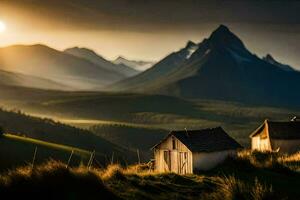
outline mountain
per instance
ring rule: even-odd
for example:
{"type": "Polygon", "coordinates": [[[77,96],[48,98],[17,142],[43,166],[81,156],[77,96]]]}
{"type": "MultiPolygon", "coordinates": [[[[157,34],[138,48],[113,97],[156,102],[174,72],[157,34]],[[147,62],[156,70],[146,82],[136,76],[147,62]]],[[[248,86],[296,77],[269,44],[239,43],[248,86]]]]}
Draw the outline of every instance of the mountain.
{"type": "Polygon", "coordinates": [[[139,71],[143,71],[148,69],[154,65],[154,62],[148,61],[140,61],[130,60],[125,58],[121,56],[118,57],[118,58],[113,61],[113,63],[118,64],[116,65],[122,64],[124,65],[132,68],[139,71]]]}
{"type": "Polygon", "coordinates": [[[119,64],[115,64],[105,59],[101,56],[97,54],[93,51],[89,49],[85,48],[82,48],[74,47],[72,48],[66,49],[64,52],[74,56],[85,59],[107,70],[110,70],[116,73],[116,74],[120,74],[122,76],[128,77],[136,75],[140,72],[138,71],[125,65],[119,64]]]}
{"type": "Polygon", "coordinates": [[[5,47],[0,49],[0,69],[12,72],[15,72],[38,77],[51,80],[64,85],[80,90],[100,90],[103,86],[126,78],[126,76],[91,62],[87,60],[62,52],[43,45],[32,45],[28,46],[24,45],[16,45],[14,46],[5,47]]]}
{"type": "Polygon", "coordinates": [[[138,91],[145,91],[142,86],[148,87],[148,85],[157,85],[158,88],[165,77],[167,75],[171,73],[176,71],[191,55],[198,45],[195,43],[191,41],[189,41],[185,47],[176,52],[172,53],[160,61],[152,67],[136,76],[117,83],[113,85],[112,89],[135,89],[138,91]]]}
{"type": "Polygon", "coordinates": [[[47,89],[56,90],[71,90],[73,89],[67,86],[50,80],[23,74],[19,73],[15,73],[2,70],[0,70],[0,83],[1,85],[18,86],[33,88],[47,89]]]}
{"type": "Polygon", "coordinates": [[[191,99],[209,99],[231,101],[248,103],[253,104],[282,105],[289,106],[294,105],[299,106],[300,94],[300,72],[293,70],[286,70],[277,64],[273,64],[262,59],[253,54],[248,50],[240,39],[225,26],[221,24],[209,37],[198,44],[190,42],[182,49],[169,55],[149,69],[134,77],[124,80],[112,85],[112,88],[116,90],[127,90],[140,92],[166,94],[191,99]]]}
{"type": "Polygon", "coordinates": [[[283,64],[277,61],[269,54],[266,55],[266,56],[262,58],[263,60],[269,63],[277,66],[284,70],[289,71],[293,71],[296,70],[291,67],[291,66],[284,64],[283,64]]]}

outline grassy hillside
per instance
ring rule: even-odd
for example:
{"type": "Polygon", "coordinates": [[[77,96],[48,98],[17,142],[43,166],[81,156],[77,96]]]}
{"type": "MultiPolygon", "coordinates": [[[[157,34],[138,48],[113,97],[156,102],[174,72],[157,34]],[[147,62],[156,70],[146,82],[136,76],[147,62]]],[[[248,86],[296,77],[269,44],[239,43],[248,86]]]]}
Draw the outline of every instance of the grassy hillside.
{"type": "Polygon", "coordinates": [[[300,193],[298,189],[300,182],[300,173],[287,167],[293,162],[299,164],[299,158],[291,157],[281,157],[275,154],[247,153],[240,153],[236,159],[231,158],[211,171],[182,176],[171,173],[158,173],[152,172],[143,165],[124,168],[117,165],[112,165],[106,168],[102,169],[95,168],[89,169],[83,166],[76,168],[66,168],[65,164],[53,161],[38,166],[33,169],[30,166],[18,168],[0,176],[0,195],[8,195],[12,198],[19,195],[33,199],[40,199],[41,195],[46,199],[55,199],[58,194],[61,199],[72,197],[72,199],[83,199],[88,196],[91,199],[138,199],[161,200],[178,199],[197,200],[201,199],[228,200],[268,200],[299,199],[300,193]]]}
{"type": "MultiPolygon", "coordinates": [[[[95,125],[104,124],[107,126],[118,124],[129,124],[133,130],[136,127],[146,127],[152,129],[163,129],[167,131],[178,129],[194,129],[221,126],[232,136],[245,146],[249,146],[249,140],[248,135],[260,125],[266,118],[274,120],[288,120],[295,115],[300,115],[300,110],[293,108],[270,107],[255,105],[247,105],[238,103],[206,100],[201,99],[192,101],[160,95],[152,95],[121,93],[99,92],[69,92],[47,91],[14,87],[1,87],[0,103],[6,107],[22,109],[27,112],[56,119],[74,126],[88,128],[95,125]]],[[[120,134],[117,132],[112,132],[109,134],[120,134]]]]}
{"type": "MultiPolygon", "coordinates": [[[[126,149],[119,146],[108,141],[100,136],[98,136],[91,132],[90,131],[77,128],[54,121],[50,119],[45,119],[34,117],[17,112],[8,111],[4,110],[0,110],[0,126],[3,127],[6,132],[10,133],[14,133],[16,135],[23,136],[48,142],[65,145],[87,150],[88,151],[96,151],[96,155],[98,162],[105,165],[105,164],[109,163],[113,154],[115,160],[119,160],[121,162],[131,162],[136,161],[136,155],[126,149]]],[[[13,148],[13,150],[17,152],[22,151],[22,148],[13,148]]],[[[25,160],[20,157],[22,163],[25,160]]],[[[10,150],[12,148],[6,148],[10,150]]]]}
{"type": "Polygon", "coordinates": [[[53,143],[43,141],[31,138],[13,135],[11,134],[5,134],[0,137],[0,170],[5,170],[13,166],[17,166],[24,165],[28,163],[32,163],[35,150],[37,147],[36,157],[34,162],[37,164],[44,162],[51,159],[59,160],[63,162],[67,162],[73,150],[73,154],[70,163],[71,166],[79,166],[81,162],[87,164],[89,157],[90,159],[91,152],[81,149],[69,146],[53,143]]]}
{"type": "Polygon", "coordinates": [[[156,95],[154,96],[150,95],[110,94],[104,94],[92,97],[89,99],[83,99],[55,102],[53,101],[40,107],[46,111],[49,110],[58,113],[58,118],[79,119],[92,120],[96,124],[103,122],[96,122],[99,120],[110,122],[112,125],[126,123],[133,124],[133,130],[136,126],[145,126],[151,129],[163,129],[167,131],[178,129],[197,129],[201,128],[221,126],[232,136],[245,146],[249,146],[249,134],[259,126],[266,118],[274,120],[289,120],[292,116],[300,114],[299,110],[295,109],[291,109],[239,104],[229,102],[215,101],[207,101],[203,100],[191,101],[156,95]]]}

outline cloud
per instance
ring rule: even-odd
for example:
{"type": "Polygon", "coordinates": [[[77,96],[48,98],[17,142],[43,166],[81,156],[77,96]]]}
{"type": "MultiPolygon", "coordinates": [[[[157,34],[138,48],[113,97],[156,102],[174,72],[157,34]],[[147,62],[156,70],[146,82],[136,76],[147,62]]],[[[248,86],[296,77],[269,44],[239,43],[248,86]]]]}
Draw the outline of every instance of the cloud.
{"type": "MultiPolygon", "coordinates": [[[[172,0],[71,0],[15,0],[13,1],[4,1],[0,3],[19,15],[22,21],[29,20],[33,21],[36,27],[52,29],[57,27],[66,29],[113,30],[146,31],[150,31],[159,29],[167,30],[171,30],[179,28],[198,29],[204,24],[211,23],[225,23],[272,24],[300,24],[300,16],[298,13],[300,9],[300,2],[284,0],[280,1],[276,0],[261,1],[257,0],[233,1],[213,0],[180,0],[176,1],[172,0]]],[[[2,8],[1,12],[8,12],[2,8]]]]}
{"type": "Polygon", "coordinates": [[[235,31],[252,51],[261,55],[271,53],[281,61],[296,66],[300,66],[300,61],[298,54],[300,47],[298,43],[300,39],[300,1],[292,0],[0,0],[0,19],[7,22],[9,31],[15,35],[9,38],[10,43],[16,41],[20,43],[44,42],[58,48],[66,47],[71,44],[79,44],[94,48],[105,55],[112,57],[122,54],[135,58],[157,59],[184,45],[185,41],[190,39],[198,41],[209,35],[212,30],[222,23],[227,25],[235,31]]]}

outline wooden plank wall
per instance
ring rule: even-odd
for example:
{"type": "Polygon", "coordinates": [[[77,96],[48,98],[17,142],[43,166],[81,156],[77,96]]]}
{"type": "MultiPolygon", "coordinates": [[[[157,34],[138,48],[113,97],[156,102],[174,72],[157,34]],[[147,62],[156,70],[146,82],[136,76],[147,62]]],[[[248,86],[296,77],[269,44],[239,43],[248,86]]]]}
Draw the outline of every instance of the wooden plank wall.
{"type": "Polygon", "coordinates": [[[156,171],[161,172],[171,172],[180,173],[180,169],[179,168],[181,159],[179,158],[180,154],[180,152],[184,153],[185,151],[187,154],[187,168],[186,172],[189,173],[193,173],[193,165],[192,152],[180,141],[176,138],[172,136],[170,136],[163,142],[158,146],[155,148],[154,153],[154,157],[156,161],[155,166],[156,171]],[[168,168],[168,164],[165,162],[164,157],[164,151],[170,151],[171,161],[171,169],[168,168]],[[174,138],[176,143],[176,149],[173,149],[172,142],[172,138],[174,138]]]}

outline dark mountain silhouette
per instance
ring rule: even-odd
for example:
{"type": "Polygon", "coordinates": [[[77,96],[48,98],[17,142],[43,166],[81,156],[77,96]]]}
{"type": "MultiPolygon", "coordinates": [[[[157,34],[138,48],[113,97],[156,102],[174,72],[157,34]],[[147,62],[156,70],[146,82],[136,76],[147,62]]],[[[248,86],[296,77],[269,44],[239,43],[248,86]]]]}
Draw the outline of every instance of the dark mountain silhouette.
{"type": "Polygon", "coordinates": [[[268,54],[264,57],[263,56],[263,60],[265,60],[265,61],[270,63],[271,64],[275,65],[281,68],[282,69],[286,70],[287,71],[293,71],[296,70],[291,67],[291,66],[284,64],[283,64],[275,60],[272,55],[268,54]]]}
{"type": "Polygon", "coordinates": [[[107,70],[110,70],[116,73],[116,74],[120,74],[120,76],[130,77],[131,76],[136,75],[140,72],[138,71],[125,65],[119,64],[115,64],[105,59],[104,58],[93,51],[89,49],[85,48],[82,48],[75,47],[67,49],[63,52],[79,57],[79,58],[83,58],[107,70]]]}
{"type": "Polygon", "coordinates": [[[113,61],[113,63],[117,64],[121,64],[132,68],[139,71],[143,71],[147,69],[148,69],[154,65],[154,62],[148,61],[143,61],[139,60],[139,61],[134,60],[130,60],[125,58],[121,56],[118,57],[118,58],[113,61]]]}
{"type": "Polygon", "coordinates": [[[188,42],[187,46],[179,51],[171,54],[159,62],[150,69],[136,76],[120,82],[112,86],[117,90],[128,90],[140,92],[145,92],[165,94],[194,99],[199,98],[242,102],[247,103],[285,105],[299,105],[300,95],[300,75],[299,71],[282,69],[282,66],[264,60],[249,52],[241,40],[225,26],[221,25],[211,34],[209,38],[204,40],[196,46],[193,42],[188,42]]]}
{"type": "Polygon", "coordinates": [[[0,69],[8,71],[15,72],[51,80],[71,87],[75,89],[86,90],[100,90],[103,86],[126,78],[126,76],[96,64],[84,59],[65,53],[59,51],[43,45],[33,45],[29,46],[21,45],[17,45],[13,46],[7,47],[0,49],[0,69]]]}

